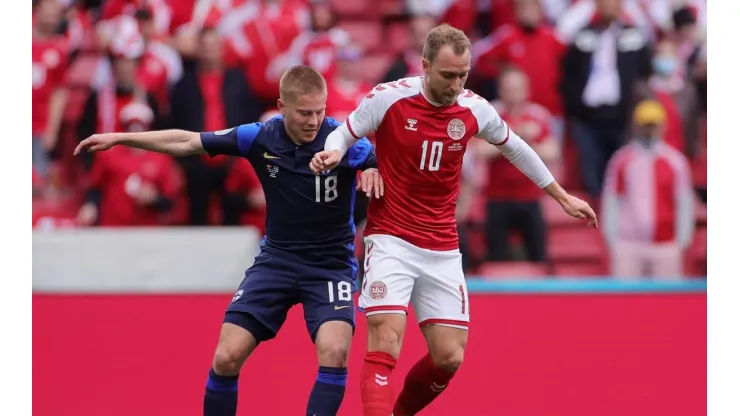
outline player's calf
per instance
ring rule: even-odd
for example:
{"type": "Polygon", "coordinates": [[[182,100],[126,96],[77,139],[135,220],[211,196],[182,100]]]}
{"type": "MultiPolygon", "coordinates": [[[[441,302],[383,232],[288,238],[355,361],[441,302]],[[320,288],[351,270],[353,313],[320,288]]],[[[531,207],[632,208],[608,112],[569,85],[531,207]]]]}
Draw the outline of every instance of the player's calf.
{"type": "Polygon", "coordinates": [[[319,368],[317,378],[310,395],[307,410],[307,416],[335,416],[340,408],[345,393],[347,376],[347,362],[353,330],[352,326],[347,322],[342,320],[324,322],[318,330],[315,341],[318,356],[319,368]]]}
{"type": "Polygon", "coordinates": [[[422,328],[430,352],[415,364],[409,372],[405,380],[403,389],[394,405],[393,416],[409,416],[416,415],[446,389],[449,383],[463,362],[464,352],[467,341],[467,330],[437,325],[428,325],[422,328]]]}
{"type": "Polygon", "coordinates": [[[232,323],[225,322],[222,327],[218,345],[215,352],[212,367],[209,372],[204,401],[204,416],[235,416],[237,407],[239,371],[247,358],[255,349],[258,343],[255,337],[247,330],[232,323]]]}
{"type": "Polygon", "coordinates": [[[391,373],[395,367],[397,358],[400,353],[406,318],[405,314],[377,314],[367,316],[368,328],[368,352],[365,358],[361,376],[361,392],[364,416],[386,416],[391,413],[393,405],[393,392],[390,382],[391,373]]]}

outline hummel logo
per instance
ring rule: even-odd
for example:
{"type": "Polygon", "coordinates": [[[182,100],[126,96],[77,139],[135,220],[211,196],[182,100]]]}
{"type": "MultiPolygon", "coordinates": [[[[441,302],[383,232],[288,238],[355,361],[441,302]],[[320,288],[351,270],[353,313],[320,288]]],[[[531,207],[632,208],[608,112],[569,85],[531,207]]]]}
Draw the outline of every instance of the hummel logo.
{"type": "Polygon", "coordinates": [[[335,305],[334,308],[334,310],[339,310],[343,309],[348,308],[351,306],[345,305],[346,306],[341,306],[335,305]]]}
{"type": "Polygon", "coordinates": [[[407,119],[408,126],[405,126],[405,129],[413,131],[417,131],[417,128],[414,126],[416,125],[418,121],[415,119],[407,119]]]}
{"type": "Polygon", "coordinates": [[[382,376],[376,373],[375,376],[375,381],[378,385],[383,386],[384,386],[388,385],[387,376],[382,376]]]}
{"type": "Polygon", "coordinates": [[[446,388],[446,384],[440,385],[436,383],[432,383],[432,384],[430,388],[433,392],[438,393],[442,391],[446,388]]]}
{"type": "Polygon", "coordinates": [[[271,155],[267,152],[264,152],[263,155],[264,158],[267,159],[280,159],[280,157],[279,156],[275,156],[271,155]]]}

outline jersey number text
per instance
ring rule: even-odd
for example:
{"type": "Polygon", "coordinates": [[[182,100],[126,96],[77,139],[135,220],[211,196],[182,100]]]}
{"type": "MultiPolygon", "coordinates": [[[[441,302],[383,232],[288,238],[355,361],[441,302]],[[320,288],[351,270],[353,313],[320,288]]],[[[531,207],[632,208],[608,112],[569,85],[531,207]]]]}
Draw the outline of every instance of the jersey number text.
{"type": "Polygon", "coordinates": [[[439,141],[434,141],[430,143],[427,139],[422,143],[422,152],[420,164],[419,166],[421,170],[435,171],[439,171],[444,143],[439,141]]]}
{"type": "MultiPolygon", "coordinates": [[[[352,301],[352,287],[350,283],[345,281],[341,281],[337,283],[336,298],[339,301],[352,301]]],[[[327,283],[328,285],[329,303],[333,303],[335,301],[335,297],[334,282],[328,281],[327,283]]]]}
{"type": "Polygon", "coordinates": [[[338,197],[337,184],[337,175],[326,176],[328,177],[315,176],[315,202],[319,203],[322,202],[322,194],[323,196],[323,202],[330,202],[334,200],[338,197]],[[322,177],[323,179],[323,188],[322,185],[322,177]]]}

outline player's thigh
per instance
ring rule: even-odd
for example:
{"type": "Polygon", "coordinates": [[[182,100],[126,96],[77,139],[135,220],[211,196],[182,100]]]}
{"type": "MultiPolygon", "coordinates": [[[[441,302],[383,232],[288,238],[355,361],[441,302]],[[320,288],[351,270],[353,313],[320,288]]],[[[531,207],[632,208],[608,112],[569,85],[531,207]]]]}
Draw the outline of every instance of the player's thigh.
{"type": "Polygon", "coordinates": [[[396,356],[400,353],[406,321],[406,317],[411,295],[418,278],[417,269],[413,267],[414,247],[408,243],[395,237],[383,235],[370,235],[365,240],[366,252],[364,265],[365,269],[365,277],[360,298],[360,305],[364,310],[368,326],[368,351],[382,351],[396,356]]]}
{"type": "Polygon", "coordinates": [[[260,267],[248,270],[244,279],[239,287],[227,309],[225,321],[240,326],[252,333],[258,342],[269,340],[275,337],[287,317],[288,310],[297,302],[296,296],[297,290],[295,278],[277,270],[273,270],[265,267],[260,267]]]}
{"type": "Polygon", "coordinates": [[[383,235],[372,235],[365,238],[365,244],[366,248],[364,266],[364,276],[359,304],[367,317],[383,314],[400,314],[405,316],[408,312],[408,306],[417,275],[415,269],[408,264],[406,253],[408,249],[408,244],[394,237],[383,235]]]}
{"type": "Polygon", "coordinates": [[[436,325],[467,330],[470,319],[470,307],[467,289],[462,267],[462,257],[458,250],[441,252],[425,252],[424,260],[417,264],[421,274],[416,283],[411,299],[420,327],[431,325],[436,325]]]}
{"type": "MultiPolygon", "coordinates": [[[[312,267],[305,267],[303,275],[299,281],[299,300],[304,310],[304,317],[308,331],[313,341],[317,342],[318,331],[325,323],[334,322],[342,322],[349,326],[351,336],[354,330],[355,322],[355,311],[352,294],[356,291],[353,279],[355,273],[351,270],[341,271],[320,269],[312,267]]],[[[332,325],[328,328],[336,328],[336,325],[332,325]]]]}

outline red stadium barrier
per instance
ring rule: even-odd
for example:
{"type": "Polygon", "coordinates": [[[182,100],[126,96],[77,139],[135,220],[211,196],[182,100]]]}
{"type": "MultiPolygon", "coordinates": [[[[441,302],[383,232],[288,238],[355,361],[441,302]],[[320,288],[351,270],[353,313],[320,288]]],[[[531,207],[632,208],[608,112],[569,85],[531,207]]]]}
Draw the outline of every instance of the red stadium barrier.
{"type": "MultiPolygon", "coordinates": [[[[465,365],[448,389],[423,415],[652,416],[658,415],[689,416],[706,415],[706,294],[689,294],[640,294],[568,295],[562,294],[472,295],[473,320],[465,365]]],[[[33,414],[39,416],[126,416],[201,416],[203,391],[223,312],[232,295],[83,296],[34,294],[33,303],[33,414]]],[[[263,345],[246,365],[240,380],[240,415],[302,415],[316,369],[316,359],[302,320],[302,310],[294,308],[278,339],[263,345]]],[[[360,317],[351,357],[348,391],[340,415],[353,416],[361,414],[358,380],[366,340],[364,318],[360,317]]],[[[416,328],[409,328],[394,382],[398,392],[404,374],[425,350],[424,342],[416,328]]]]}

